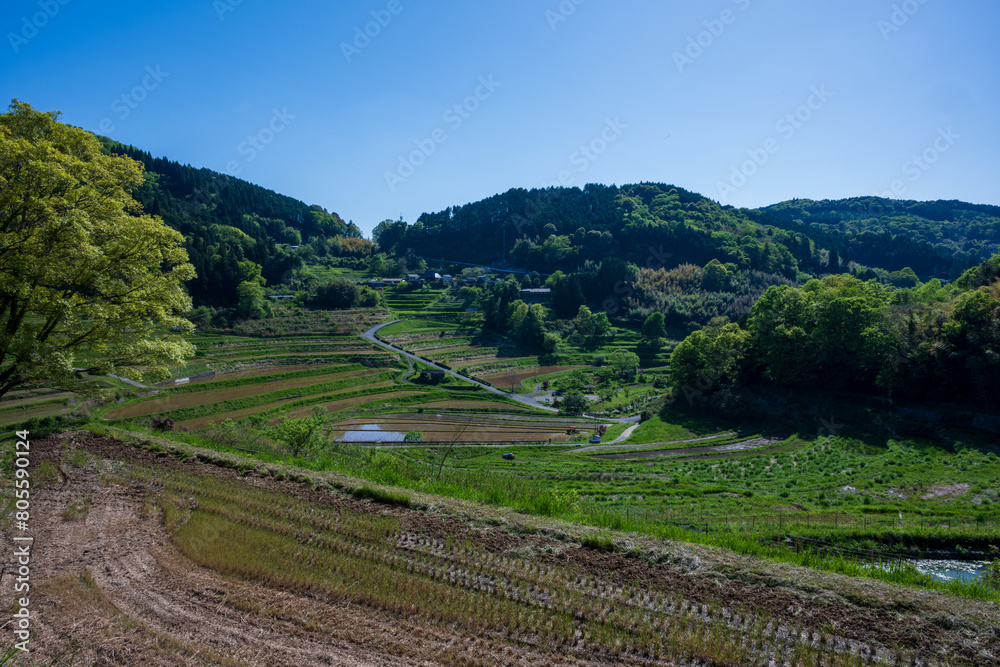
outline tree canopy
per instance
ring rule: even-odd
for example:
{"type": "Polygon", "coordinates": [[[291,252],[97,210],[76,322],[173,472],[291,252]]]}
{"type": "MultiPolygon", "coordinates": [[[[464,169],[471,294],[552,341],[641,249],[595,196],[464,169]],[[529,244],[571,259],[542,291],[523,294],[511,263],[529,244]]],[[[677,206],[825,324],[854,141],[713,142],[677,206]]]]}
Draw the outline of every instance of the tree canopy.
{"type": "Polygon", "coordinates": [[[146,215],[130,193],[144,182],[142,166],[127,157],[105,155],[95,135],[59,122],[57,112],[40,112],[14,99],[8,112],[0,116],[0,381],[0,396],[17,386],[37,382],[76,385],[79,370],[137,376],[140,371],[165,374],[166,366],[194,353],[192,346],[175,335],[193,328],[181,315],[192,307],[182,284],[196,275],[182,246],[184,238],[154,216],[146,215]]]}

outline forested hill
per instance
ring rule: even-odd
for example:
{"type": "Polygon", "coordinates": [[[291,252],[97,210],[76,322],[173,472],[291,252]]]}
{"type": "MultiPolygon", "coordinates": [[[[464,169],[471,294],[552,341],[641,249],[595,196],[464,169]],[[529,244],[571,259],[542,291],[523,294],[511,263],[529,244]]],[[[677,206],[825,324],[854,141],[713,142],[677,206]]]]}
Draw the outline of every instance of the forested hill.
{"type": "Polygon", "coordinates": [[[142,163],[147,171],[145,184],[134,195],[148,213],[161,216],[168,225],[181,232],[186,238],[185,246],[198,277],[187,285],[197,304],[233,305],[236,300],[236,288],[244,278],[238,263],[249,260],[261,266],[263,276],[273,285],[302,263],[299,256],[276,246],[280,244],[299,245],[313,238],[361,237],[360,230],[337,215],[239,179],[207,169],[198,169],[162,158],[154,158],[147,152],[103,138],[106,152],[125,155],[142,163]]]}
{"type": "MultiPolygon", "coordinates": [[[[878,266],[879,255],[891,246],[893,238],[906,237],[917,243],[925,243],[933,247],[937,254],[953,257],[957,265],[969,266],[983,261],[1000,251],[1000,207],[942,200],[929,202],[891,200],[874,197],[866,197],[832,201],[800,199],[779,203],[762,209],[769,215],[781,221],[774,224],[813,235],[828,232],[839,232],[847,242],[848,254],[861,263],[878,266]]],[[[924,267],[910,266],[919,273],[929,273],[924,267]]]]}
{"type": "Polygon", "coordinates": [[[815,275],[847,271],[851,263],[894,272],[910,266],[922,279],[937,278],[952,279],[991,254],[1000,238],[998,208],[948,202],[899,202],[874,198],[829,202],[795,201],[755,210],[726,207],[695,193],[664,184],[646,183],[621,186],[588,185],[584,188],[552,188],[544,190],[515,189],[475,203],[421,215],[415,224],[384,222],[374,232],[381,248],[388,252],[412,251],[427,258],[493,264],[506,258],[515,266],[544,273],[576,270],[589,260],[596,262],[615,256],[640,266],[676,266],[686,263],[702,266],[714,259],[743,270],[777,274],[793,280],[804,274],[815,275]]]}

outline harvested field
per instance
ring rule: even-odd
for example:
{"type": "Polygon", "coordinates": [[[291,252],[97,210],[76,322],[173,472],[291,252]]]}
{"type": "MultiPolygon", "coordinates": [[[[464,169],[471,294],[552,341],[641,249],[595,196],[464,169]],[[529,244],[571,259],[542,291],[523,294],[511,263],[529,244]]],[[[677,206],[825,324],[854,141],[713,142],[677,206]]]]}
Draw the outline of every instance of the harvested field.
{"type": "Polygon", "coordinates": [[[514,369],[504,371],[487,373],[475,376],[479,379],[484,380],[494,384],[510,383],[510,375],[513,370],[516,374],[518,383],[528,380],[537,376],[547,375],[563,371],[574,370],[584,368],[589,368],[589,366],[579,365],[568,365],[564,366],[532,367],[521,367],[514,369]]]}
{"type": "Polygon", "coordinates": [[[36,400],[36,405],[33,407],[24,406],[25,409],[12,410],[0,412],[0,424],[12,424],[22,422],[27,419],[52,416],[71,411],[75,408],[67,406],[65,401],[61,401],[55,404],[44,404],[38,405],[36,400]]]}
{"type": "MultiPolygon", "coordinates": [[[[44,401],[61,400],[65,401],[78,395],[71,392],[53,392],[51,393],[37,394],[33,396],[0,401],[0,410],[4,410],[17,407],[34,404],[44,401]]],[[[20,394],[29,392],[11,392],[8,396],[12,394],[20,394]]]]}
{"type": "MultiPolygon", "coordinates": [[[[573,436],[566,435],[567,423],[541,420],[506,420],[450,415],[399,414],[387,417],[356,418],[336,423],[332,432],[335,437],[342,437],[349,432],[358,432],[376,427],[383,432],[394,432],[421,431],[424,442],[449,442],[457,439],[461,442],[480,442],[484,443],[526,441],[538,442],[543,441],[563,442],[571,440],[573,436]]],[[[581,432],[587,432],[594,425],[578,422],[577,426],[581,432]]]]}
{"type": "MultiPolygon", "coordinates": [[[[32,444],[32,469],[45,459],[61,467],[61,479],[33,489],[32,658],[39,665],[75,648],[79,665],[180,665],[526,665],[757,665],[780,664],[867,665],[886,664],[995,666],[1000,652],[1000,612],[992,604],[759,561],[696,545],[641,539],[633,544],[642,557],[579,546],[589,529],[477,505],[415,494],[410,499],[434,512],[355,499],[331,489],[350,489],[355,482],[331,474],[314,477],[318,484],[279,481],[264,467],[248,475],[193,460],[186,462],[87,434],[66,434],[32,444]],[[83,496],[91,500],[89,512],[77,521],[64,520],[63,513],[83,496]],[[81,466],[69,465],[62,456],[84,450],[93,460],[81,466]]],[[[0,596],[11,600],[13,578],[4,576],[0,596]]]]}
{"type": "MultiPolygon", "coordinates": [[[[220,424],[228,419],[236,420],[270,410],[275,408],[275,404],[265,404],[248,408],[217,413],[211,416],[179,421],[174,426],[178,428],[183,427],[193,430],[209,428],[210,423],[220,424]]],[[[376,389],[392,387],[396,384],[390,380],[378,383],[364,386],[363,389],[376,389]]],[[[340,393],[346,394],[356,392],[360,388],[353,388],[340,393]]],[[[369,399],[370,395],[344,400],[369,399]]],[[[330,394],[331,399],[338,394],[330,394]]],[[[311,414],[311,406],[307,414],[311,414]]],[[[349,404],[344,407],[351,407],[349,404]]]]}
{"type": "Polygon", "coordinates": [[[234,362],[256,359],[289,358],[331,358],[332,361],[335,357],[391,354],[388,350],[382,349],[361,349],[359,350],[333,351],[315,351],[279,353],[262,352],[256,355],[246,355],[244,352],[234,356],[212,356],[211,361],[219,361],[234,362]]]}
{"type": "MultiPolygon", "coordinates": [[[[396,391],[355,397],[319,404],[327,408],[330,413],[374,402],[406,397],[423,394],[423,391],[396,391]]],[[[312,413],[313,406],[288,411],[283,417],[296,418],[309,417],[312,413]]],[[[393,383],[389,382],[365,388],[392,386],[393,383]]],[[[276,423],[281,420],[277,419],[271,423],[276,423]]]]}
{"type": "MultiPolygon", "coordinates": [[[[306,370],[320,370],[327,367],[334,367],[333,363],[328,366],[309,364],[283,365],[269,364],[250,368],[223,372],[219,372],[212,376],[208,376],[188,381],[182,386],[189,386],[220,381],[262,376],[279,372],[294,372],[306,370]]],[[[164,386],[169,388],[169,384],[164,386]]]]}
{"type": "Polygon", "coordinates": [[[493,411],[506,412],[518,412],[531,413],[535,411],[523,406],[493,401],[457,400],[445,400],[411,405],[410,408],[420,408],[444,410],[450,409],[469,410],[481,410],[485,412],[493,411]]]}
{"type": "Polygon", "coordinates": [[[478,366],[501,363],[516,366],[520,363],[537,363],[537,357],[497,357],[493,352],[482,355],[470,355],[463,359],[457,359],[448,364],[455,368],[468,368],[472,366],[478,366]]]}
{"type": "Polygon", "coordinates": [[[385,370],[376,368],[313,376],[308,377],[251,384],[216,391],[208,390],[163,397],[145,401],[113,410],[105,418],[111,420],[138,417],[173,410],[203,405],[290,389],[305,387],[355,377],[381,373],[385,370]]]}

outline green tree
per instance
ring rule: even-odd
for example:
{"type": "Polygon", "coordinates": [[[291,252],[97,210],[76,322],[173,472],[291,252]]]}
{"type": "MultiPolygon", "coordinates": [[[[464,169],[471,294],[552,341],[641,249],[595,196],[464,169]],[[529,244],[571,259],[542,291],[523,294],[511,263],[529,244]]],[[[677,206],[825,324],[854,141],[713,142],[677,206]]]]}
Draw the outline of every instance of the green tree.
{"type": "Polygon", "coordinates": [[[138,378],[144,372],[165,377],[168,367],[193,354],[193,347],[178,336],[194,327],[179,315],[192,309],[182,284],[196,275],[182,246],[183,237],[153,216],[143,214],[132,194],[144,181],[140,164],[126,157],[103,154],[98,140],[91,134],[58,122],[58,112],[37,112],[29,105],[13,100],[9,112],[0,116],[0,396],[20,385],[41,382],[84,390],[76,375],[81,369],[93,373],[118,373],[138,378]]]}
{"type": "Polygon", "coordinates": [[[657,311],[650,314],[645,321],[641,330],[641,335],[644,340],[651,342],[657,341],[666,336],[665,317],[662,312],[657,311]]]}
{"type": "Polygon", "coordinates": [[[588,405],[588,401],[583,394],[576,392],[571,392],[564,396],[560,403],[560,405],[564,411],[571,413],[576,413],[583,412],[588,405]]]}
{"type": "Polygon", "coordinates": [[[240,283],[237,289],[237,302],[236,311],[238,317],[246,319],[257,319],[262,317],[266,314],[265,293],[263,288],[259,282],[250,280],[240,283]]]}
{"type": "Polygon", "coordinates": [[[626,374],[635,371],[639,366],[640,361],[637,355],[622,348],[618,348],[609,354],[609,365],[615,370],[616,374],[626,374]]]}
{"type": "Polygon", "coordinates": [[[728,287],[730,279],[730,273],[723,264],[716,259],[713,259],[705,266],[702,281],[702,287],[708,291],[721,291],[728,287]]]}
{"type": "Polygon", "coordinates": [[[322,440],[323,432],[325,408],[318,406],[313,408],[313,415],[309,418],[292,418],[286,417],[268,430],[268,435],[282,444],[284,449],[292,456],[297,457],[316,447],[322,440]]]}
{"type": "Polygon", "coordinates": [[[704,329],[692,333],[673,350],[670,361],[670,384],[689,397],[714,391],[739,381],[740,370],[749,341],[749,334],[737,325],[721,317],[713,319],[704,329]]]}
{"type": "Polygon", "coordinates": [[[336,278],[319,286],[316,291],[316,297],[311,301],[313,305],[323,308],[338,309],[348,309],[356,307],[362,295],[362,287],[345,278],[336,278]]]}

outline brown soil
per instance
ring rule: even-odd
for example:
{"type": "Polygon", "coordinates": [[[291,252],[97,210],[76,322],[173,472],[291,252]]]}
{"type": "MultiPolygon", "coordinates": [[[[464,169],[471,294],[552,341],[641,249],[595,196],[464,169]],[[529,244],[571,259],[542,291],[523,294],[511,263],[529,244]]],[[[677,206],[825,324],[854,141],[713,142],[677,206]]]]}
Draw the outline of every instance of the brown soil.
{"type": "MultiPolygon", "coordinates": [[[[345,399],[328,403],[322,404],[330,412],[334,412],[376,401],[406,397],[426,393],[421,391],[400,391],[398,392],[390,392],[379,394],[372,394],[345,399]]],[[[313,407],[310,406],[286,412],[283,416],[293,418],[309,417],[312,413],[313,407]]],[[[371,388],[391,386],[394,384],[392,381],[375,385],[369,385],[365,388],[371,388]]]]}
{"type": "Polygon", "coordinates": [[[435,401],[426,403],[416,404],[408,407],[415,408],[438,409],[444,410],[451,409],[474,409],[481,412],[492,410],[496,410],[506,412],[520,412],[531,413],[532,409],[505,403],[491,401],[451,400],[435,401]]]}
{"type": "Polygon", "coordinates": [[[119,408],[108,413],[105,418],[109,420],[130,418],[178,409],[203,405],[290,389],[305,387],[344,379],[381,373],[387,369],[373,368],[285,380],[257,383],[213,391],[209,388],[203,391],[166,396],[119,408]]]}
{"type": "MultiPolygon", "coordinates": [[[[765,562],[705,547],[628,537],[644,558],[578,547],[582,528],[494,508],[414,494],[428,510],[390,508],[263,475],[239,476],[234,470],[152,453],[106,438],[80,433],[59,435],[32,444],[32,466],[45,459],[61,465],[61,480],[32,489],[32,529],[36,538],[32,568],[33,664],[47,664],[54,656],[77,649],[75,665],[289,665],[581,665],[654,664],[651,660],[549,646],[509,636],[471,635],[444,623],[421,621],[360,605],[337,602],[290,590],[270,588],[197,566],[180,554],[147,501],[156,489],[101,483],[100,473],[127,461],[215,476],[233,484],[246,484],[291,493],[311,502],[358,512],[392,514],[410,534],[472,543],[493,554],[519,554],[528,568],[532,563],[568,565],[609,587],[640,586],[681,600],[690,613],[715,614],[720,607],[747,619],[762,613],[797,632],[826,629],[861,658],[890,658],[896,649],[937,664],[1000,665],[1000,613],[994,604],[765,562]],[[92,501],[85,519],[64,520],[61,514],[83,496],[92,501]],[[80,469],[61,462],[67,451],[80,448],[96,458],[80,469]]],[[[730,665],[721,655],[715,664],[678,658],[654,663],[676,665],[730,665]]],[[[12,599],[12,579],[3,577],[0,599],[12,599]]],[[[337,476],[320,476],[329,483],[337,476]]]]}
{"type": "MultiPolygon", "coordinates": [[[[574,370],[589,367],[578,365],[566,365],[564,366],[534,367],[520,368],[515,371],[519,382],[522,382],[531,378],[569,370],[574,370]]],[[[480,379],[483,379],[495,384],[503,385],[505,382],[509,384],[509,380],[511,371],[492,372],[488,374],[476,376],[480,379]]]]}
{"type": "MultiPolygon", "coordinates": [[[[546,441],[559,442],[569,441],[573,437],[566,433],[567,425],[573,422],[554,422],[546,420],[533,420],[466,418],[460,415],[450,414],[441,415],[400,413],[389,417],[354,418],[336,423],[332,436],[339,439],[347,432],[369,424],[377,424],[382,431],[405,432],[416,430],[423,433],[423,442],[452,442],[457,435],[462,443],[495,443],[525,441],[534,442],[546,441]]],[[[593,425],[576,423],[580,434],[592,432],[593,425]]]]}
{"type": "MultiPolygon", "coordinates": [[[[260,413],[274,408],[276,404],[271,403],[238,410],[217,413],[210,416],[181,421],[175,424],[175,428],[185,427],[191,430],[197,430],[209,428],[210,424],[220,424],[229,419],[235,420],[260,413]]],[[[368,385],[364,385],[364,389],[386,388],[396,385],[392,380],[368,385]]],[[[370,396],[356,398],[362,402],[369,400],[375,400],[370,396]]],[[[335,403],[331,403],[326,405],[330,411],[343,408],[330,407],[335,403]]],[[[342,393],[347,393],[362,389],[362,387],[356,387],[342,393]]],[[[347,402],[354,399],[344,399],[345,407],[350,407],[347,402]]],[[[312,407],[308,407],[306,415],[312,414],[312,407]]],[[[331,394],[335,398],[338,394],[331,394]]]]}
{"type": "Polygon", "coordinates": [[[330,368],[334,366],[309,364],[285,365],[269,364],[267,365],[224,372],[220,372],[213,376],[208,376],[191,380],[181,386],[189,386],[197,384],[203,384],[223,380],[229,380],[260,376],[275,373],[288,373],[306,370],[320,370],[326,368],[330,368]]]}
{"type": "Polygon", "coordinates": [[[229,362],[261,358],[330,358],[330,360],[338,356],[376,355],[385,354],[389,351],[382,349],[365,349],[334,351],[315,351],[284,353],[272,353],[265,351],[255,355],[249,355],[244,352],[235,356],[211,355],[212,360],[229,362]]]}

